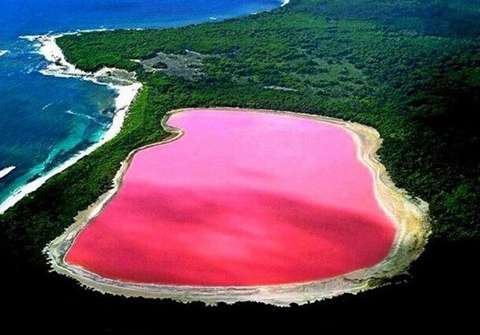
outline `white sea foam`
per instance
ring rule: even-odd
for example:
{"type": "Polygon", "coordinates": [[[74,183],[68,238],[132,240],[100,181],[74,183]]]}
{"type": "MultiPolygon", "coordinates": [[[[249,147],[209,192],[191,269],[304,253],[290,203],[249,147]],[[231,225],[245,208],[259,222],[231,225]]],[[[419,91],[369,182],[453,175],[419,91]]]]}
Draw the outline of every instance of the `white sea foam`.
{"type": "Polygon", "coordinates": [[[54,104],[52,103],[54,102],[50,103],[49,103],[45,105],[42,107],[42,111],[46,110],[47,109],[54,104]]]}
{"type": "Polygon", "coordinates": [[[40,35],[22,35],[18,37],[21,39],[22,39],[26,40],[30,42],[34,42],[39,36],[40,35]]]}
{"type": "Polygon", "coordinates": [[[0,50],[0,57],[5,55],[10,51],[7,50],[0,50]]]}
{"type": "Polygon", "coordinates": [[[1,179],[6,176],[16,168],[15,166],[11,166],[0,170],[0,179],[1,179]]]}
{"type": "MultiPolygon", "coordinates": [[[[116,136],[120,131],[129,108],[142,86],[141,82],[135,82],[128,85],[117,85],[107,84],[118,92],[118,96],[115,100],[116,108],[116,112],[111,124],[110,128],[106,131],[101,140],[73,157],[61,165],[55,168],[44,175],[18,189],[0,205],[0,214],[4,213],[6,210],[14,205],[24,197],[38,189],[42,185],[51,177],[63,171],[116,136]]],[[[95,29],[91,30],[78,30],[75,32],[53,35],[49,34],[45,35],[24,35],[19,37],[33,43],[38,43],[40,53],[50,62],[46,69],[39,71],[45,75],[49,75],[66,78],[73,77],[77,77],[84,80],[89,80],[99,84],[106,84],[98,81],[99,73],[112,70],[104,68],[96,73],[89,73],[79,70],[72,64],[67,62],[62,51],[56,42],[56,39],[62,36],[72,34],[78,34],[95,31],[107,31],[112,29],[95,29]]],[[[291,0],[282,0],[281,7],[286,6],[291,0]]],[[[145,30],[142,28],[135,28],[134,30],[145,30]]]]}
{"type": "MultiPolygon", "coordinates": [[[[64,35],[56,35],[22,36],[22,38],[39,44],[39,52],[50,62],[46,69],[40,71],[45,75],[50,75],[60,77],[76,77],[80,79],[92,81],[101,84],[107,85],[117,91],[118,95],[115,100],[115,113],[110,128],[103,135],[100,141],[72,157],[61,165],[54,168],[42,176],[15,190],[13,194],[0,204],[0,214],[4,213],[6,210],[14,205],[24,197],[32,193],[45,183],[51,177],[63,171],[94,151],[101,146],[115,137],[120,131],[131,104],[142,86],[140,82],[135,81],[124,85],[115,85],[99,81],[99,78],[108,72],[112,72],[113,69],[103,69],[96,73],[90,73],[77,69],[74,65],[67,62],[62,51],[56,43],[56,39],[64,35]]],[[[125,80],[119,80],[120,83],[125,80]]]]}
{"type": "Polygon", "coordinates": [[[38,52],[46,59],[49,63],[46,69],[42,70],[41,73],[45,75],[49,75],[61,77],[76,77],[89,76],[93,75],[78,69],[72,64],[67,62],[64,55],[62,51],[56,42],[56,39],[63,35],[44,35],[42,36],[38,36],[34,41],[39,43],[40,45],[38,52]]]}
{"type": "Polygon", "coordinates": [[[72,110],[68,110],[64,113],[71,115],[85,118],[92,121],[97,124],[104,127],[106,126],[106,124],[99,121],[94,117],[86,114],[78,113],[72,111],[72,110]]]}

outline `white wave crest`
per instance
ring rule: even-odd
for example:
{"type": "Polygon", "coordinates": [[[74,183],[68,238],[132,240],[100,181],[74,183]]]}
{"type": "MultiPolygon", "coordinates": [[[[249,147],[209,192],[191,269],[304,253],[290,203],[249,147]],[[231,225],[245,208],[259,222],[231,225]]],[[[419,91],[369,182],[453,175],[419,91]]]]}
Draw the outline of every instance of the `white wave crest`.
{"type": "Polygon", "coordinates": [[[4,178],[6,176],[16,168],[15,166],[11,166],[0,170],[0,179],[4,178]]]}
{"type": "Polygon", "coordinates": [[[72,110],[68,110],[64,113],[71,115],[79,117],[82,117],[92,121],[97,124],[103,127],[107,126],[108,125],[99,121],[95,118],[92,116],[85,114],[73,112],[72,110]]]}
{"type": "MultiPolygon", "coordinates": [[[[61,165],[51,170],[44,175],[19,188],[13,192],[13,194],[0,204],[0,214],[2,214],[8,209],[13,206],[24,197],[33,192],[43,185],[47,180],[71,166],[81,159],[94,151],[101,146],[115,137],[120,131],[131,104],[143,85],[135,80],[127,81],[121,78],[117,81],[123,85],[101,81],[106,73],[115,73],[114,69],[105,68],[95,73],[89,73],[76,68],[75,66],[67,61],[62,51],[56,42],[56,39],[66,34],[59,34],[57,35],[23,36],[20,37],[33,43],[38,43],[39,52],[49,63],[46,69],[40,71],[42,74],[60,77],[73,77],[94,82],[98,84],[106,85],[115,90],[118,94],[115,100],[115,114],[110,126],[103,136],[100,141],[72,157],[61,165]]],[[[77,34],[82,32],[68,33],[69,34],[77,34]]]]}
{"type": "Polygon", "coordinates": [[[42,107],[42,111],[44,111],[49,108],[49,107],[53,105],[53,101],[52,103],[49,103],[45,105],[42,107]]]}

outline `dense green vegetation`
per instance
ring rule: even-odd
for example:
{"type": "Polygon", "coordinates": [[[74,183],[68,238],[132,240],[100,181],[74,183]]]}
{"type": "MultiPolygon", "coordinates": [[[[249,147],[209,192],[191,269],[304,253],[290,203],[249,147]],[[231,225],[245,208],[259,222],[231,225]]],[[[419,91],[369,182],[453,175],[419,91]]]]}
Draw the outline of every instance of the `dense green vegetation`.
{"type": "MultiPolygon", "coordinates": [[[[161,30],[99,32],[63,37],[58,40],[68,59],[83,69],[93,71],[107,65],[135,71],[144,86],[119,136],[60,175],[53,178],[43,187],[0,218],[1,253],[12,256],[8,263],[12,268],[26,266],[46,271],[41,249],[71,224],[74,216],[109,188],[120,163],[132,149],[159,140],[166,135],[159,122],[168,110],[184,107],[209,106],[238,106],[296,111],[333,116],[370,125],[378,129],[384,139],[381,158],[397,185],[430,203],[433,227],[432,250],[420,264],[426,267],[441,263],[439,250],[446,245],[468,244],[480,238],[480,158],[478,154],[480,138],[475,119],[480,107],[480,1],[404,0],[293,0],[289,6],[272,12],[224,22],[161,30]],[[136,59],[147,59],[159,52],[184,55],[187,49],[204,54],[203,63],[204,78],[192,81],[160,73],[146,73],[136,59]],[[285,87],[293,90],[275,90],[269,86],[285,87]]],[[[425,275],[419,267],[416,272],[425,275]]]]}
{"type": "Polygon", "coordinates": [[[379,6],[377,1],[357,1],[294,1],[291,9],[278,11],[276,15],[264,14],[246,19],[232,20],[222,24],[207,24],[171,30],[121,31],[67,36],[59,41],[69,59],[84,69],[95,70],[105,66],[115,66],[139,71],[141,80],[149,87],[159,119],[163,113],[165,102],[170,100],[175,106],[212,105],[248,106],[285,109],[334,116],[371,125],[380,131],[385,141],[381,156],[397,184],[429,202],[434,220],[434,237],[450,238],[480,236],[479,212],[475,209],[480,200],[479,160],[474,154],[480,143],[472,118],[480,108],[480,40],[469,36],[480,24],[472,24],[471,17],[480,18],[472,3],[444,1],[387,1],[385,6],[379,6]],[[130,60],[149,58],[159,51],[183,55],[186,49],[213,56],[207,59],[204,65],[207,76],[203,81],[190,83],[172,77],[144,74],[140,66],[130,60]],[[292,88],[297,92],[274,92],[265,90],[265,85],[292,88]],[[465,19],[459,23],[452,16],[465,19]],[[445,29],[444,20],[451,29],[445,29]]]}

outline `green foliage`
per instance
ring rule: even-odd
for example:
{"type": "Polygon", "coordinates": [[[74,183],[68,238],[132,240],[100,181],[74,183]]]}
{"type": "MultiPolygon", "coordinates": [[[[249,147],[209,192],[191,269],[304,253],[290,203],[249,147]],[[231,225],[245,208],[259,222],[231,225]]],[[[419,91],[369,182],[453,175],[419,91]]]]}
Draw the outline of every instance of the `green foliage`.
{"type": "Polygon", "coordinates": [[[167,135],[159,123],[167,111],[183,107],[234,106],[288,110],[333,116],[370,125],[378,129],[384,139],[381,158],[397,185],[430,202],[434,225],[434,238],[441,240],[480,237],[480,223],[477,205],[480,200],[479,184],[480,160],[478,156],[479,136],[473,121],[480,108],[480,42],[473,32],[480,32],[479,1],[455,1],[293,0],[290,6],[271,12],[248,17],[175,29],[153,30],[125,30],[68,35],[57,40],[69,60],[85,70],[94,71],[106,65],[136,71],[144,87],[129,115],[121,132],[116,138],[63,173],[51,179],[43,187],[0,218],[0,233],[6,244],[28,246],[17,251],[35,259],[44,245],[71,224],[76,212],[85,208],[110,187],[112,179],[121,162],[132,149],[159,140],[167,135]],[[161,74],[147,74],[135,59],[148,59],[158,52],[182,54],[188,49],[208,56],[203,60],[206,77],[194,82],[161,74]],[[271,89],[278,86],[289,90],[271,89]]]}

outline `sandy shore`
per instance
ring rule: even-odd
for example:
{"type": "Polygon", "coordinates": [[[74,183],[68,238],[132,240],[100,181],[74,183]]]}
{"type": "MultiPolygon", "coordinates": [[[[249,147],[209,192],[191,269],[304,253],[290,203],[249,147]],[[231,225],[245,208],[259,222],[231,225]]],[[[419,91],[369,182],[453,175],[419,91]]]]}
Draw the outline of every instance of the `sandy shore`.
{"type": "Polygon", "coordinates": [[[62,164],[51,170],[46,174],[23,186],[16,190],[13,194],[0,204],[0,215],[13,206],[24,197],[33,192],[43,185],[46,181],[55,175],[60,173],[116,136],[120,131],[129,108],[143,84],[136,81],[134,76],[130,74],[131,79],[125,79],[126,71],[107,68],[103,68],[95,73],[90,73],[79,70],[72,64],[67,61],[62,51],[56,43],[56,39],[65,34],[54,35],[24,36],[25,39],[39,44],[39,53],[42,54],[49,63],[46,69],[41,70],[41,74],[66,78],[77,78],[94,82],[98,84],[109,86],[119,94],[115,100],[115,113],[110,128],[105,132],[100,141],[99,141],[85,150],[78,153],[62,164]],[[120,72],[123,76],[119,78],[114,77],[116,72],[120,72]]]}
{"type": "MultiPolygon", "coordinates": [[[[112,189],[103,195],[94,203],[75,217],[75,223],[44,249],[54,271],[72,277],[87,287],[105,293],[127,296],[139,296],[149,298],[168,298],[183,302],[202,301],[208,304],[215,304],[220,302],[233,303],[240,301],[253,301],[285,306],[291,303],[302,304],[333,297],[346,293],[358,293],[384,284],[392,277],[406,272],[410,264],[422,253],[430,231],[428,215],[428,205],[420,199],[413,199],[403,190],[397,188],[390,179],[384,166],[380,163],[376,154],[382,143],[380,136],[375,129],[356,123],[326,117],[279,111],[261,111],[269,113],[280,113],[309,118],[341,127],[349,132],[357,144],[358,159],[369,168],[373,176],[375,195],[386,214],[392,219],[397,231],[393,247],[388,257],[374,267],[358,270],[348,274],[324,280],[303,283],[241,287],[206,287],[163,285],[132,283],[103,278],[82,268],[70,265],[65,262],[64,257],[78,235],[87,224],[98,215],[118,191],[125,173],[135,153],[148,147],[173,141],[183,135],[180,129],[173,129],[166,124],[169,116],[182,110],[170,112],[162,121],[162,125],[170,132],[171,136],[160,142],[133,151],[122,164],[114,179],[112,189]]],[[[222,111],[230,108],[221,108],[222,111]]]]}
{"type": "MultiPolygon", "coordinates": [[[[80,70],[66,60],[62,51],[56,42],[56,39],[62,36],[97,31],[106,31],[110,29],[92,29],[53,35],[27,35],[19,37],[32,42],[39,43],[39,53],[43,55],[46,60],[50,62],[46,69],[39,71],[45,75],[68,78],[77,77],[83,80],[88,80],[99,84],[108,85],[117,91],[119,95],[116,100],[116,112],[110,128],[104,135],[102,139],[98,142],[84,151],[80,152],[70,159],[41,177],[15,190],[13,194],[0,204],[0,215],[12,207],[24,197],[30,194],[42,186],[47,180],[71,166],[81,159],[95,150],[106,142],[113,138],[120,130],[129,107],[138,92],[143,87],[141,83],[135,81],[129,85],[119,85],[107,84],[98,79],[106,72],[114,71],[118,69],[103,68],[95,73],[91,73],[80,70]]],[[[280,7],[283,7],[290,3],[290,0],[282,0],[280,7]]],[[[5,55],[9,50],[0,50],[0,56],[5,55]]],[[[142,30],[142,28],[135,28],[131,30],[142,30]]]]}

